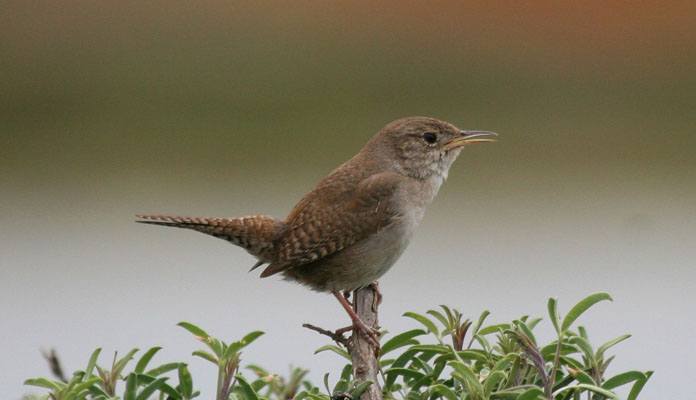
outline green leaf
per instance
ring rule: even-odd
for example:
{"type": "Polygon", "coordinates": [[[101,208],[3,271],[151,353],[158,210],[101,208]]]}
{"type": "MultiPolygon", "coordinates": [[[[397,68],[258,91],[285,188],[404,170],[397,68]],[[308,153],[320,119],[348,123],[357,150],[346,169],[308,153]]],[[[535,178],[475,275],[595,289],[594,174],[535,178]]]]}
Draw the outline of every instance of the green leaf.
{"type": "Polygon", "coordinates": [[[518,320],[519,321],[514,321],[515,325],[528,337],[532,344],[536,347],[537,345],[536,337],[526,324],[524,321],[518,320]]]}
{"type": "Polygon", "coordinates": [[[204,359],[209,361],[215,365],[218,365],[218,359],[213,355],[205,351],[201,350],[197,350],[192,353],[193,356],[196,356],[204,359]]]}
{"type": "Polygon", "coordinates": [[[623,335],[608,341],[600,346],[597,350],[596,354],[598,359],[601,359],[604,355],[604,354],[608,349],[625,340],[626,340],[632,336],[630,334],[626,334],[624,335],[623,335]]]}
{"type": "Polygon", "coordinates": [[[572,368],[576,369],[581,370],[585,367],[582,363],[575,359],[571,357],[561,355],[560,360],[561,358],[561,364],[572,367],[572,368]]]}
{"type": "MultiPolygon", "coordinates": [[[[399,368],[403,367],[412,360],[414,359],[419,352],[418,350],[415,350],[411,347],[402,353],[392,364],[391,368],[399,368]]],[[[385,387],[391,387],[396,379],[397,375],[392,375],[387,377],[385,387]]],[[[350,367],[350,365],[347,365],[346,368],[350,367]]]]}
{"type": "MultiPolygon", "coordinates": [[[[447,320],[453,322],[451,323],[455,322],[456,319],[454,314],[450,308],[448,306],[444,305],[440,305],[440,306],[445,312],[447,316],[447,320]]],[[[449,322],[447,325],[451,325],[449,322]]],[[[457,312],[455,309],[455,313],[457,312]]]]}
{"type": "Polygon", "coordinates": [[[468,365],[458,361],[452,361],[448,363],[453,369],[452,376],[461,382],[467,387],[469,394],[472,398],[484,398],[484,391],[483,387],[479,381],[477,376],[468,365]]]}
{"type": "Polygon", "coordinates": [[[540,322],[544,319],[542,318],[533,318],[533,319],[526,321],[525,322],[527,326],[528,326],[530,330],[533,330],[538,324],[540,322]]]}
{"type": "Polygon", "coordinates": [[[355,387],[355,388],[350,391],[350,398],[355,399],[360,399],[361,395],[374,383],[371,381],[367,381],[359,383],[355,387]]]}
{"type": "Polygon", "coordinates": [[[503,324],[498,324],[492,325],[482,328],[478,331],[478,335],[483,336],[490,334],[495,333],[509,329],[511,325],[507,323],[501,323],[503,324]]]}
{"type": "Polygon", "coordinates": [[[28,379],[24,381],[24,385],[40,387],[58,391],[64,388],[66,386],[63,382],[54,381],[44,378],[31,378],[33,379],[28,379]]]}
{"type": "Polygon", "coordinates": [[[329,377],[330,373],[328,372],[324,374],[323,381],[326,392],[330,397],[332,393],[330,389],[329,381],[329,377]]]}
{"type": "MultiPolygon", "coordinates": [[[[325,396],[318,395],[314,393],[312,393],[306,390],[300,392],[295,396],[293,400],[327,400],[325,396]]],[[[238,400],[240,399],[236,399],[234,400],[238,400]]]]}
{"type": "Polygon", "coordinates": [[[426,312],[438,320],[443,326],[443,327],[447,328],[449,327],[449,323],[447,319],[443,314],[436,310],[430,310],[426,312]]]}
{"type": "Polygon", "coordinates": [[[467,346],[467,349],[470,349],[476,339],[477,336],[486,318],[490,315],[490,311],[488,310],[484,310],[479,317],[479,318],[472,331],[471,338],[467,346]]]}
{"type": "Polygon", "coordinates": [[[560,320],[558,315],[557,306],[557,299],[553,298],[548,298],[547,306],[549,317],[558,335],[561,331],[560,326],[560,320]]]}
{"type": "Polygon", "coordinates": [[[350,364],[346,364],[342,370],[341,373],[340,379],[350,380],[352,376],[352,365],[350,364]]]}
{"type": "Polygon", "coordinates": [[[134,370],[135,373],[143,373],[147,365],[155,354],[160,350],[161,350],[161,347],[152,347],[140,358],[134,370]]]}
{"type": "Polygon", "coordinates": [[[145,374],[154,377],[166,373],[179,368],[180,363],[175,362],[173,363],[169,363],[161,365],[146,372],[145,374]]]}
{"type": "Polygon", "coordinates": [[[383,355],[388,353],[398,348],[411,344],[417,344],[412,339],[418,336],[426,334],[426,332],[420,329],[416,329],[407,331],[395,336],[382,345],[380,354],[383,355]]]}
{"type": "Polygon", "coordinates": [[[420,344],[422,345],[415,345],[409,348],[409,350],[418,351],[425,353],[429,353],[442,354],[450,353],[453,351],[449,347],[442,345],[420,344]]]}
{"type": "Polygon", "coordinates": [[[156,391],[160,389],[168,378],[164,377],[161,377],[146,385],[141,392],[137,395],[136,400],[146,400],[156,391]]]}
{"type": "Polygon", "coordinates": [[[465,350],[456,353],[461,359],[468,360],[478,361],[484,363],[488,361],[488,356],[487,352],[480,350],[475,349],[471,350],[465,350]]]}
{"type": "Polygon", "coordinates": [[[425,374],[429,374],[432,370],[432,367],[427,362],[436,354],[430,353],[427,354],[423,354],[419,357],[415,357],[412,361],[411,367],[413,367],[417,370],[422,370],[425,374]]]}
{"type": "Polygon", "coordinates": [[[102,381],[99,377],[93,376],[87,380],[80,383],[76,385],[71,389],[75,393],[80,393],[84,391],[89,389],[98,382],[102,381]]]}
{"type": "Polygon", "coordinates": [[[473,328],[472,335],[474,335],[478,333],[486,319],[490,314],[490,310],[484,310],[479,317],[479,318],[473,328]]]}
{"type": "Polygon", "coordinates": [[[536,400],[543,397],[544,396],[544,392],[539,388],[534,387],[536,388],[531,388],[523,392],[518,396],[516,400],[536,400]]]}
{"type": "Polygon", "coordinates": [[[611,301],[612,300],[611,296],[607,293],[603,292],[599,292],[588,296],[576,304],[568,313],[564,318],[561,325],[561,331],[567,331],[576,319],[579,317],[592,306],[597,303],[601,301],[607,300],[611,301]]]}
{"type": "Polygon", "coordinates": [[[588,340],[589,340],[589,337],[585,328],[586,327],[580,326],[578,326],[578,334],[582,337],[588,340]]]}
{"type": "Polygon", "coordinates": [[[489,342],[485,337],[479,334],[475,335],[474,336],[475,340],[476,340],[485,352],[490,353],[492,352],[490,343],[489,342]]]}
{"type": "Polygon", "coordinates": [[[88,389],[91,395],[95,397],[95,400],[102,397],[105,399],[109,399],[110,396],[100,387],[97,385],[91,385],[88,389]]]}
{"type": "Polygon", "coordinates": [[[237,375],[236,378],[238,382],[238,385],[241,391],[245,396],[247,400],[259,400],[259,398],[257,394],[253,389],[249,383],[240,375],[237,375]]]}
{"type": "Polygon", "coordinates": [[[626,384],[633,381],[637,381],[641,380],[646,379],[646,375],[639,371],[628,371],[614,376],[606,380],[601,386],[605,389],[610,390],[615,388],[626,384]]]}
{"type": "Polygon", "coordinates": [[[242,342],[234,342],[227,346],[224,350],[221,359],[225,360],[229,360],[240,351],[243,346],[242,342]]]}
{"type": "Polygon", "coordinates": [[[599,394],[605,397],[618,400],[620,398],[616,394],[610,391],[594,385],[588,384],[581,384],[576,385],[568,386],[562,388],[558,390],[553,393],[554,398],[559,394],[567,391],[578,390],[584,390],[594,392],[599,394]]]}
{"type": "Polygon", "coordinates": [[[511,363],[519,357],[517,354],[507,354],[507,355],[501,358],[496,362],[491,370],[492,372],[497,371],[502,371],[506,370],[511,363]]]}
{"type": "Polygon", "coordinates": [[[98,358],[99,355],[101,351],[101,348],[96,348],[92,353],[89,359],[87,366],[85,370],[85,374],[82,379],[86,379],[93,375],[93,371],[96,365],[98,358]]]}
{"type": "Polygon", "coordinates": [[[266,381],[262,379],[257,379],[250,383],[253,389],[258,393],[265,387],[270,386],[271,382],[266,381]]]}
{"type": "Polygon", "coordinates": [[[347,392],[349,384],[347,379],[343,378],[342,378],[340,379],[339,379],[334,387],[333,393],[342,393],[347,392]]]}
{"type": "Polygon", "coordinates": [[[192,397],[193,390],[193,386],[192,377],[187,367],[187,364],[180,364],[178,369],[179,385],[180,390],[184,397],[188,399],[192,397]]]}
{"type": "Polygon", "coordinates": [[[202,329],[195,325],[188,322],[183,321],[176,324],[179,326],[185,329],[201,340],[206,339],[210,337],[210,335],[202,329]]]}
{"type": "Polygon", "coordinates": [[[149,375],[143,374],[136,374],[137,376],[137,381],[139,386],[142,386],[150,383],[155,381],[157,378],[154,377],[149,375]]]}
{"type": "Polygon", "coordinates": [[[244,367],[254,372],[258,377],[264,377],[271,374],[267,371],[267,370],[259,366],[254,364],[251,364],[244,367]]]}
{"type": "MultiPolygon", "coordinates": [[[[163,382],[158,388],[159,391],[167,396],[167,400],[177,400],[182,399],[181,395],[176,389],[165,382],[163,382]]],[[[191,395],[190,399],[196,397],[198,392],[196,392],[191,395]]],[[[160,379],[166,379],[165,377],[160,379]]]]}
{"type": "Polygon", "coordinates": [[[405,380],[416,379],[421,379],[426,375],[416,370],[408,368],[391,368],[384,373],[388,378],[392,376],[402,376],[405,380]]]}
{"type": "Polygon", "coordinates": [[[590,367],[595,365],[595,359],[593,350],[590,343],[584,338],[580,336],[575,336],[570,339],[570,342],[576,345],[582,352],[586,358],[587,362],[591,363],[590,367]]]}
{"type": "Polygon", "coordinates": [[[253,342],[258,338],[263,335],[264,335],[264,331],[253,331],[244,336],[240,342],[241,342],[243,347],[247,346],[253,342]]]}
{"type": "MultiPolygon", "coordinates": [[[[556,340],[547,345],[540,349],[540,352],[545,360],[548,361],[552,360],[555,355],[556,350],[558,341],[556,340]]],[[[578,346],[571,345],[564,341],[561,346],[561,355],[565,355],[579,352],[578,346]]]]}
{"type": "Polygon", "coordinates": [[[124,356],[115,363],[112,371],[112,375],[119,377],[121,374],[128,362],[132,359],[134,355],[138,350],[139,349],[135,348],[131,350],[124,356]]]}
{"type": "Polygon", "coordinates": [[[78,371],[73,374],[72,378],[68,381],[65,388],[65,392],[70,394],[72,395],[75,393],[72,393],[74,388],[81,380],[84,375],[84,372],[80,371],[78,371]]]}
{"type": "MultiPolygon", "coordinates": [[[[570,372],[571,376],[580,383],[586,384],[595,385],[597,384],[591,376],[584,371],[582,370],[574,370],[570,372]]],[[[608,389],[610,388],[606,388],[604,389],[608,389]]]]}
{"type": "Polygon", "coordinates": [[[221,341],[217,339],[212,337],[208,337],[203,340],[203,341],[215,354],[218,358],[222,358],[224,356],[225,348],[226,348],[225,344],[221,341]]]}
{"type": "Polygon", "coordinates": [[[317,354],[326,351],[330,351],[335,353],[348,360],[349,361],[351,361],[351,358],[347,351],[334,345],[325,345],[315,350],[314,354],[317,354]]]}
{"type": "Polygon", "coordinates": [[[245,347],[264,334],[264,332],[260,331],[255,331],[246,335],[242,340],[231,343],[228,347],[224,349],[222,357],[223,359],[228,360],[230,359],[243,348],[245,347]]]}
{"type": "Polygon", "coordinates": [[[627,400],[636,400],[638,396],[642,390],[644,386],[652,375],[654,371],[647,371],[645,374],[645,378],[640,380],[636,381],[631,389],[627,398],[627,400]]]}
{"type": "Polygon", "coordinates": [[[487,399],[491,394],[496,388],[499,384],[507,375],[502,371],[498,371],[491,372],[488,376],[483,383],[484,394],[487,399]]]}
{"type": "Polygon", "coordinates": [[[426,327],[427,330],[439,338],[439,331],[435,324],[428,318],[420,314],[412,312],[405,312],[403,316],[414,319],[419,322],[426,327]]]}
{"type": "Polygon", "coordinates": [[[127,376],[126,386],[124,394],[124,400],[136,400],[137,379],[137,375],[134,373],[132,373],[127,376]]]}
{"type": "Polygon", "coordinates": [[[459,399],[455,392],[448,387],[442,384],[437,384],[429,387],[428,391],[433,395],[439,395],[443,397],[447,400],[459,400],[459,399]]]}

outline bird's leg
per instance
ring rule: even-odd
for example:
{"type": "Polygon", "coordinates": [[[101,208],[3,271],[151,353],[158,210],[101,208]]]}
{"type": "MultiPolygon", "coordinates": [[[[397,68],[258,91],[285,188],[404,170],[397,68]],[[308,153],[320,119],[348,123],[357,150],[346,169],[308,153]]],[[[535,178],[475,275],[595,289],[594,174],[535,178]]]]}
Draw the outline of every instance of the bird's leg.
{"type": "MultiPolygon", "coordinates": [[[[331,293],[335,296],[346,311],[351,319],[353,324],[352,329],[359,332],[363,334],[367,339],[375,348],[379,348],[379,343],[378,332],[373,328],[367,326],[359,317],[356,313],[352,306],[348,301],[339,291],[334,291],[331,293]]],[[[346,328],[342,328],[342,330],[346,328]]]]}

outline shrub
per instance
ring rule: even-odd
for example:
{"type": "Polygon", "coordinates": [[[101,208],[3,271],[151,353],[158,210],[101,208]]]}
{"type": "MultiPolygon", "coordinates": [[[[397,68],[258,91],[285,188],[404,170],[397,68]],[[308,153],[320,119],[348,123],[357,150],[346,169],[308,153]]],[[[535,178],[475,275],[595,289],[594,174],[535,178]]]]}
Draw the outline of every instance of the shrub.
{"type": "MultiPolygon", "coordinates": [[[[379,359],[382,380],[380,384],[385,399],[425,400],[444,399],[486,400],[491,399],[531,400],[542,399],[575,400],[584,395],[590,400],[619,399],[613,390],[626,384],[628,391],[627,400],[635,400],[652,373],[633,370],[606,377],[606,371],[614,357],[607,354],[611,347],[631,337],[625,334],[595,347],[591,344],[586,330],[581,326],[572,328],[578,317],[596,303],[611,299],[607,293],[597,293],[580,300],[562,319],[558,313],[556,299],[549,299],[546,309],[557,338],[548,344],[538,344],[534,331],[542,319],[525,316],[508,323],[485,325],[490,312],[484,311],[474,324],[458,311],[444,305],[423,314],[408,312],[403,315],[418,322],[422,327],[397,334],[382,343],[379,359]]],[[[217,371],[217,399],[252,400],[324,400],[357,399],[372,382],[357,382],[353,381],[349,355],[342,346],[331,344],[321,347],[317,352],[331,351],[347,359],[348,363],[341,372],[335,384],[330,385],[330,373],[324,374],[323,390],[306,380],[307,370],[294,368],[286,379],[253,364],[241,368],[241,351],[264,333],[257,331],[251,332],[240,340],[228,344],[190,323],[181,321],[180,326],[191,333],[208,348],[192,352],[213,364],[217,371]]],[[[156,399],[192,399],[199,396],[185,362],[174,362],[148,368],[159,347],[153,347],[141,355],[132,369],[126,372],[138,349],[133,349],[120,358],[115,357],[108,370],[98,365],[100,349],[93,351],[85,369],[75,372],[68,382],[43,378],[28,379],[25,384],[48,389],[48,395],[27,398],[48,398],[56,400],[109,399],[137,400],[156,399]]]]}

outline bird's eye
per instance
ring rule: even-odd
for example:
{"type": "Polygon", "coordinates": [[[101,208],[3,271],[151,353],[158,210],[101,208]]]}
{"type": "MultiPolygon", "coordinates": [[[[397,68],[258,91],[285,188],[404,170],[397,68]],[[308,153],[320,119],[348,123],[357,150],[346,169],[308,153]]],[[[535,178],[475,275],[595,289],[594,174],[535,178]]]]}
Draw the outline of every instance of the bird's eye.
{"type": "Polygon", "coordinates": [[[437,140],[437,136],[435,133],[431,132],[427,132],[423,134],[423,138],[427,143],[432,144],[436,142],[437,140]]]}

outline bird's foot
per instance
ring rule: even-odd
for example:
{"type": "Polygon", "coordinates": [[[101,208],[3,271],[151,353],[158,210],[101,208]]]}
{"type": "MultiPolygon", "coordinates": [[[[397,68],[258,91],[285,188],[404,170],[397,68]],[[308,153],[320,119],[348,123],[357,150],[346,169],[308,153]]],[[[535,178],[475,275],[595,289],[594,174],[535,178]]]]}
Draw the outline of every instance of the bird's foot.
{"type": "MultiPolygon", "coordinates": [[[[370,327],[362,321],[344,295],[336,291],[332,292],[332,293],[338,300],[350,317],[353,324],[350,329],[353,329],[354,333],[362,334],[376,351],[380,348],[379,343],[379,330],[370,327]]],[[[348,332],[349,328],[341,328],[335,332],[338,333],[343,333],[348,332]]]]}
{"type": "Polygon", "coordinates": [[[360,320],[353,325],[352,325],[337,329],[334,331],[334,335],[342,337],[344,334],[350,331],[356,331],[359,333],[364,335],[370,341],[371,345],[375,346],[379,349],[379,337],[381,333],[378,328],[369,327],[360,320]]]}
{"type": "Polygon", "coordinates": [[[353,330],[353,326],[352,325],[337,329],[334,332],[335,335],[343,336],[346,333],[353,330]]]}
{"type": "Polygon", "coordinates": [[[352,327],[354,334],[361,334],[370,344],[375,350],[375,354],[379,352],[380,346],[379,338],[380,334],[379,329],[367,326],[363,321],[358,318],[353,321],[353,325],[352,327]]]}

